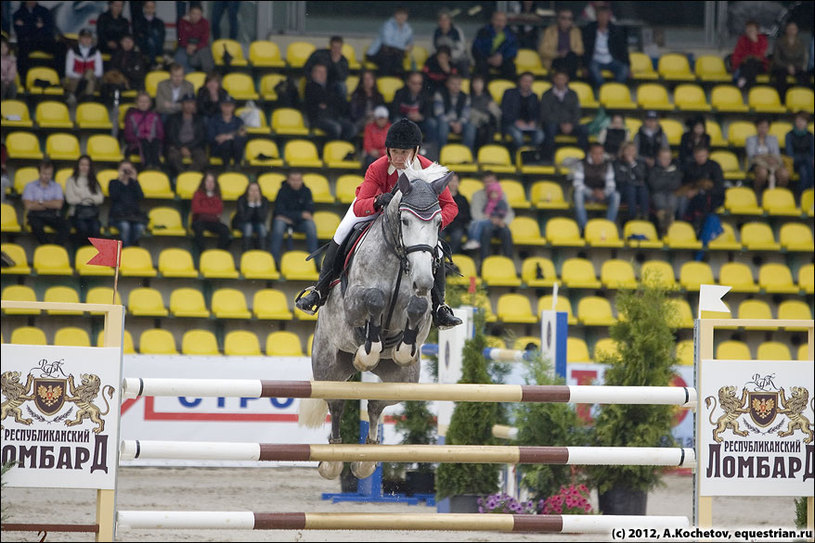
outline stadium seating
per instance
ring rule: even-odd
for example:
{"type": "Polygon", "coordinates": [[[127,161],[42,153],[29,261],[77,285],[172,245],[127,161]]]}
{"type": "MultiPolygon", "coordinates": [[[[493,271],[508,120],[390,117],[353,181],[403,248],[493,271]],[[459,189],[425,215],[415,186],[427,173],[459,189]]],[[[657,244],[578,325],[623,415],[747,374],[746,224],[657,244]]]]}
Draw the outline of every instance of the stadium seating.
{"type": "Polygon", "coordinates": [[[32,128],[33,124],[28,107],[24,101],[16,100],[3,100],[0,104],[0,114],[2,117],[2,121],[4,129],[13,128],[32,128]]]}
{"type": "Polygon", "coordinates": [[[282,68],[286,67],[286,61],[282,58],[279,46],[274,41],[257,40],[250,43],[248,54],[248,59],[253,68],[282,68]]]}
{"type": "Polygon", "coordinates": [[[170,331],[163,329],[150,329],[142,332],[139,339],[139,347],[138,349],[140,354],[170,355],[174,355],[178,354],[175,339],[170,331]]]}
{"type": "Polygon", "coordinates": [[[538,322],[537,316],[533,313],[530,301],[527,296],[520,294],[502,294],[497,301],[496,314],[499,321],[506,323],[534,323],[538,322]]]}
{"type": "Polygon", "coordinates": [[[768,293],[797,293],[799,289],[793,282],[791,271],[785,264],[768,263],[760,266],[759,271],[759,284],[762,289],[768,293]]]}
{"type": "Polygon", "coordinates": [[[481,276],[484,282],[489,286],[505,286],[516,287],[521,285],[521,280],[517,275],[513,261],[509,257],[495,255],[486,257],[482,264],[481,276]]]}
{"type": "Polygon", "coordinates": [[[575,257],[566,259],[563,263],[560,275],[561,279],[566,287],[571,288],[581,288],[594,289],[601,288],[602,284],[597,278],[596,272],[591,261],[584,258],[575,257]]]}
{"type": "Polygon", "coordinates": [[[77,327],[64,327],[57,330],[54,335],[53,345],[60,346],[67,346],[90,347],[91,345],[89,334],[85,329],[77,327]]]}
{"type": "Polygon", "coordinates": [[[267,356],[304,356],[302,346],[299,337],[295,334],[288,331],[276,331],[271,333],[267,336],[265,350],[267,356]]]}
{"type": "Polygon", "coordinates": [[[539,298],[537,308],[537,314],[540,314],[544,310],[554,310],[567,313],[567,321],[569,325],[576,325],[578,322],[574,315],[571,304],[568,297],[562,295],[557,297],[556,307],[552,306],[553,295],[545,295],[539,298]]]}
{"type": "Polygon", "coordinates": [[[63,246],[47,244],[38,246],[34,251],[33,260],[33,265],[35,272],[39,275],[50,275],[69,276],[73,275],[73,270],[71,267],[67,251],[63,246]]]}
{"type": "MultiPolygon", "coordinates": [[[[35,291],[31,287],[24,285],[10,285],[3,288],[1,298],[6,301],[34,302],[38,301],[35,291]]],[[[40,309],[25,309],[9,308],[1,310],[8,315],[40,315],[40,309]]]]}
{"type": "Polygon", "coordinates": [[[631,263],[627,260],[615,259],[610,259],[604,261],[601,267],[600,279],[603,285],[609,289],[632,288],[636,288],[638,284],[635,275],[634,269],[631,263]]]}
{"type": "Polygon", "coordinates": [[[252,306],[252,311],[257,319],[272,320],[292,320],[293,315],[288,305],[288,301],[284,293],[275,289],[261,289],[254,294],[252,306]]]}
{"type": "Polygon", "coordinates": [[[210,279],[238,279],[239,273],[235,267],[234,259],[231,253],[227,251],[219,249],[207,249],[201,255],[199,265],[199,269],[203,277],[210,279]]]}
{"type": "MultiPolygon", "coordinates": [[[[43,300],[45,302],[79,304],[79,293],[73,287],[67,286],[58,286],[50,286],[44,293],[43,300]]],[[[50,315],[74,315],[81,316],[84,312],[77,310],[67,310],[49,309],[45,312],[50,315]]]]}
{"type": "Polygon", "coordinates": [[[260,344],[256,335],[252,332],[244,330],[235,330],[227,333],[224,339],[224,354],[227,356],[261,356],[260,344]]]}
{"type": "Polygon", "coordinates": [[[552,287],[557,279],[557,274],[553,263],[550,259],[542,257],[529,257],[523,260],[521,276],[523,283],[529,287],[552,287]]]}
{"type": "Polygon", "coordinates": [[[746,264],[739,262],[729,262],[722,264],[719,273],[719,284],[729,286],[733,292],[755,293],[759,292],[760,288],[755,282],[751,268],[746,264]]]}
{"type": "Polygon", "coordinates": [[[70,130],[74,128],[74,124],[70,117],[68,108],[65,103],[54,101],[43,101],[38,104],[35,111],[35,120],[39,128],[44,129],[66,129],[70,130]]]}
{"type": "Polygon", "coordinates": [[[220,354],[217,340],[214,334],[208,330],[196,329],[192,329],[185,332],[182,338],[182,354],[186,355],[201,356],[216,356],[220,354]]]}
{"type": "Polygon", "coordinates": [[[170,298],[169,311],[173,316],[178,317],[208,318],[210,313],[206,306],[203,295],[199,289],[183,287],[172,291],[170,298]]]}

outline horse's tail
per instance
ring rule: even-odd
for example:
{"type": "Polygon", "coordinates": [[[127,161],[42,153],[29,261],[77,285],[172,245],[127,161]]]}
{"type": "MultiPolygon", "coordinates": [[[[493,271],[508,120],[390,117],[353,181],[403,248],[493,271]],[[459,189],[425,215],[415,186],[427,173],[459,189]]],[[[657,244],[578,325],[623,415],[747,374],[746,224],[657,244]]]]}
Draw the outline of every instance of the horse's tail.
{"type": "Polygon", "coordinates": [[[322,399],[308,398],[300,401],[298,421],[298,425],[313,428],[320,428],[325,422],[326,416],[328,413],[328,405],[326,401],[322,399]]]}

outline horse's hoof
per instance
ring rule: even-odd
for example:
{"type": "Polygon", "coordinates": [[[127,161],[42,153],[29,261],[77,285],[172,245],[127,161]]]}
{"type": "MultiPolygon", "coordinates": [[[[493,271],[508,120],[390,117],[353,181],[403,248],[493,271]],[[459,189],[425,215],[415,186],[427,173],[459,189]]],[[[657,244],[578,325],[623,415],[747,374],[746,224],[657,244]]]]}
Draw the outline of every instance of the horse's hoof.
{"type": "Polygon", "coordinates": [[[354,476],[358,479],[364,479],[371,476],[375,472],[377,464],[376,462],[353,462],[351,465],[351,471],[354,476]]]}
{"type": "Polygon", "coordinates": [[[343,462],[333,462],[321,461],[318,466],[318,472],[323,478],[328,479],[335,479],[339,477],[342,471],[343,467],[343,462]]]}
{"type": "Polygon", "coordinates": [[[415,355],[415,344],[406,344],[400,341],[399,343],[393,352],[393,359],[395,363],[401,366],[407,366],[412,364],[416,360],[415,355]]]}
{"type": "Polygon", "coordinates": [[[372,343],[370,352],[366,352],[365,345],[360,345],[357,350],[354,359],[353,364],[356,369],[361,372],[370,371],[374,369],[378,364],[380,355],[382,351],[382,342],[375,342],[377,343],[372,343]]]}

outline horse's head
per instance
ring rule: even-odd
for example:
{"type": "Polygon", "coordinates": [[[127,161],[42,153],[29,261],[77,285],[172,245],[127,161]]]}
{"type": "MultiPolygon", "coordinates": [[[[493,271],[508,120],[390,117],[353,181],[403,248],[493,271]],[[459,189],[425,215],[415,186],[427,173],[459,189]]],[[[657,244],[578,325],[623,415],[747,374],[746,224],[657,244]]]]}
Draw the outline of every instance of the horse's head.
{"type": "Polygon", "coordinates": [[[438,169],[441,174],[439,178],[429,182],[424,180],[409,180],[406,175],[401,174],[397,184],[399,191],[392,200],[387,211],[390,224],[395,226],[395,237],[397,241],[397,251],[407,264],[408,273],[413,291],[420,296],[425,296],[434,284],[433,265],[436,258],[438,237],[441,226],[441,210],[438,197],[447,185],[453,173],[438,169]]]}

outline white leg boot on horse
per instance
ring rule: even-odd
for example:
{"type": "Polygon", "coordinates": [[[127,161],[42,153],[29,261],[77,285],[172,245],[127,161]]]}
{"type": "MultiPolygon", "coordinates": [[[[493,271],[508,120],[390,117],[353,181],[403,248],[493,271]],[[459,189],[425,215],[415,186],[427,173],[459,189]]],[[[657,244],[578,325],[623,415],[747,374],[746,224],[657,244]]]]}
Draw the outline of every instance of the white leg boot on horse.
{"type": "MultiPolygon", "coordinates": [[[[393,402],[368,400],[368,406],[369,432],[366,440],[366,444],[379,444],[378,431],[380,417],[383,410],[386,406],[394,404],[393,402]]],[[[367,461],[356,461],[351,463],[351,473],[360,480],[371,476],[377,468],[377,462],[367,461]]]]}
{"type": "Polygon", "coordinates": [[[381,334],[382,316],[386,302],[385,295],[381,290],[374,288],[359,289],[359,296],[349,290],[350,295],[346,299],[346,308],[349,314],[362,314],[365,322],[365,341],[357,348],[353,364],[356,369],[362,372],[370,371],[378,365],[383,348],[381,334]]]}

